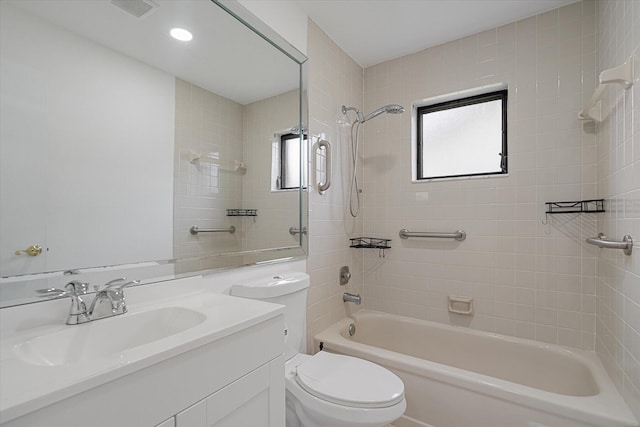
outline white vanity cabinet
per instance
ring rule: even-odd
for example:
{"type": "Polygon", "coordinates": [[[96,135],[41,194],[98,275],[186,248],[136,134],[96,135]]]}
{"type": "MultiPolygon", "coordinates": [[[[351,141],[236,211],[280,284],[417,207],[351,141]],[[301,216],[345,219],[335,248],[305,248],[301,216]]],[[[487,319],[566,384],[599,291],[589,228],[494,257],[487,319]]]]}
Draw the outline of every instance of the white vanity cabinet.
{"type": "Polygon", "coordinates": [[[273,408],[272,402],[280,402],[284,397],[284,378],[281,357],[274,361],[255,370],[238,380],[181,412],[175,418],[175,427],[236,427],[240,426],[263,427],[284,426],[284,413],[273,408]]]}
{"type": "MultiPolygon", "coordinates": [[[[2,427],[74,426],[87,425],[93,427],[188,427],[221,426],[285,427],[285,398],[283,349],[284,345],[284,321],[280,309],[263,316],[258,323],[234,327],[221,338],[206,343],[194,343],[188,351],[181,350],[174,355],[106,382],[97,383],[94,387],[79,393],[69,394],[63,399],[1,424],[2,427]]],[[[119,369],[128,370],[126,365],[119,369]]]]}

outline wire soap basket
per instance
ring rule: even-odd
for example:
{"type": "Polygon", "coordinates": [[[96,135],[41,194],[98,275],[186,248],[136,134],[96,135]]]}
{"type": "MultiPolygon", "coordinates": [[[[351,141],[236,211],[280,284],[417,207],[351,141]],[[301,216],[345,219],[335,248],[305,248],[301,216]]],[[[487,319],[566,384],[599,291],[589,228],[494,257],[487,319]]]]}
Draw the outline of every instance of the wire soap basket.
{"type": "Polygon", "coordinates": [[[351,238],[350,248],[370,248],[379,250],[379,257],[385,257],[385,250],[392,247],[388,244],[392,239],[386,239],[370,237],[359,237],[355,238],[351,238]]]}

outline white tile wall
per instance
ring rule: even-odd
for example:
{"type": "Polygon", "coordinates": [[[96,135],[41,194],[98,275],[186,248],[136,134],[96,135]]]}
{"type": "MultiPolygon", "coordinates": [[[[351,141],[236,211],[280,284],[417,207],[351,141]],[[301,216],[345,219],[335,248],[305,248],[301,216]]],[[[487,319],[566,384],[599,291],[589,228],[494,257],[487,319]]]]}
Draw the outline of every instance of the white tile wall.
{"type": "Polygon", "coordinates": [[[247,172],[243,174],[242,189],[244,205],[239,207],[250,209],[258,209],[258,216],[254,218],[236,218],[242,227],[242,250],[259,249],[269,247],[284,247],[298,244],[297,237],[291,236],[288,230],[293,226],[298,227],[299,218],[298,209],[299,195],[297,191],[271,192],[271,171],[272,143],[274,139],[274,133],[283,131],[296,125],[299,108],[299,91],[295,90],[246,105],[243,110],[244,134],[244,160],[247,172]]]}
{"type": "Polygon", "coordinates": [[[603,111],[606,118],[594,128],[597,142],[595,157],[597,164],[597,193],[608,200],[608,212],[597,220],[597,231],[616,239],[621,239],[624,234],[631,234],[636,242],[631,256],[625,256],[621,251],[595,250],[596,286],[596,350],[613,380],[635,413],[636,417],[640,418],[640,1],[597,1],[597,71],[621,65],[631,55],[635,55],[635,84],[626,92],[618,84],[608,88],[603,97],[603,111]]]}
{"type": "MultiPolygon", "coordinates": [[[[289,227],[298,225],[298,192],[272,193],[269,180],[271,173],[271,145],[275,132],[291,128],[297,122],[299,99],[298,91],[291,91],[243,106],[233,101],[176,78],[175,208],[174,247],[175,257],[199,256],[203,253],[215,253],[297,245],[297,240],[287,232],[289,227]],[[194,225],[204,228],[225,228],[233,225],[237,228],[234,234],[223,233],[191,235],[188,230],[194,225]],[[258,217],[228,217],[225,210],[235,208],[258,209],[258,217]],[[189,152],[211,155],[218,160],[189,162],[189,152]],[[235,161],[243,162],[246,168],[235,170],[235,161]]],[[[184,269],[195,268],[202,269],[242,264],[239,257],[197,261],[200,266],[184,265],[184,269]]]]}
{"type": "MultiPolygon", "coordinates": [[[[180,79],[176,79],[175,183],[174,196],[174,257],[179,258],[223,251],[235,251],[240,249],[240,239],[230,234],[203,235],[194,236],[189,233],[190,226],[196,225],[201,228],[216,228],[242,224],[229,224],[226,215],[226,209],[232,207],[241,207],[242,197],[242,174],[233,171],[229,165],[235,159],[242,160],[243,152],[243,106],[237,103],[180,79]],[[191,163],[189,157],[191,151],[198,153],[218,156],[220,160],[219,164],[204,162],[191,163]]],[[[218,265],[206,264],[201,268],[212,268],[218,265]]]]}
{"type": "Polygon", "coordinates": [[[309,63],[309,102],[310,132],[315,135],[322,134],[332,145],[333,175],[331,188],[321,196],[313,186],[310,190],[310,204],[309,221],[310,237],[307,270],[311,277],[311,287],[309,292],[307,321],[309,350],[311,349],[313,335],[345,316],[352,306],[343,304],[341,298],[344,291],[360,293],[362,281],[361,254],[349,248],[349,238],[362,235],[362,217],[355,220],[348,215],[348,148],[348,130],[340,110],[343,103],[361,108],[363,100],[363,70],[330,39],[314,22],[309,21],[308,47],[309,63]],[[339,286],[339,267],[349,264],[354,276],[350,284],[344,287],[339,286]]]}
{"type": "Polygon", "coordinates": [[[380,117],[365,124],[363,143],[364,213],[358,221],[349,220],[344,187],[322,196],[311,193],[311,251],[307,267],[313,278],[309,304],[309,336],[343,316],[351,307],[340,302],[342,290],[337,284],[337,270],[341,264],[355,265],[354,290],[363,292],[364,307],[581,348],[595,349],[631,408],[640,417],[640,267],[638,244],[632,257],[586,245],[584,239],[600,232],[619,237],[628,232],[640,240],[640,133],[638,77],[631,91],[610,90],[604,94],[610,117],[598,126],[577,121],[577,113],[592,93],[600,70],[620,64],[633,52],[639,57],[640,1],[587,0],[365,69],[363,81],[360,68],[311,21],[309,30],[311,132],[325,132],[342,147],[334,155],[344,181],[348,159],[339,125],[341,104],[364,106],[365,113],[387,103],[401,103],[408,108],[414,100],[498,82],[510,84],[509,177],[419,184],[410,183],[410,115],[380,117]],[[545,226],[544,202],[597,198],[606,198],[608,213],[553,216],[545,226]],[[400,241],[396,233],[403,227],[415,230],[452,231],[460,227],[467,231],[468,239],[461,243],[414,240],[400,241]],[[373,252],[346,249],[350,237],[360,234],[391,238],[393,247],[382,260],[373,252]],[[474,296],[477,310],[473,319],[447,314],[445,297],[450,293],[474,296]]]}
{"type": "Polygon", "coordinates": [[[364,307],[515,336],[588,349],[595,349],[595,292],[596,252],[584,243],[584,237],[596,233],[597,214],[550,216],[548,225],[543,225],[546,201],[582,200],[596,197],[595,135],[576,118],[584,97],[589,96],[595,84],[595,1],[584,1],[364,69],[364,109],[368,112],[384,104],[401,103],[408,111],[401,116],[384,115],[365,124],[363,143],[364,234],[393,239],[392,248],[383,260],[365,254],[363,299],[364,307]],[[509,84],[509,177],[417,183],[411,183],[411,105],[417,100],[496,83],[509,84]],[[452,232],[462,227],[468,234],[464,242],[397,238],[399,230],[452,232]],[[469,317],[447,313],[447,294],[474,297],[476,315],[469,317]]]}

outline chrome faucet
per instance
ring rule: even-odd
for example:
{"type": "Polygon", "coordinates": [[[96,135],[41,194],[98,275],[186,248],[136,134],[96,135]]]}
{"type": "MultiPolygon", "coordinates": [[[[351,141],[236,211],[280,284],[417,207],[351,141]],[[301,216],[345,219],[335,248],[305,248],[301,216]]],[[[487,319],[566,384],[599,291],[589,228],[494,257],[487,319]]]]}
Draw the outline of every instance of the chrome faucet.
{"type": "Polygon", "coordinates": [[[71,325],[83,324],[91,321],[123,314],[127,312],[126,302],[123,290],[127,286],[141,282],[137,280],[127,282],[126,278],[122,277],[111,281],[105,284],[101,290],[99,285],[94,286],[96,294],[91,304],[89,310],[83,298],[88,292],[88,283],[84,283],[77,281],[73,281],[68,283],[63,290],[53,288],[49,289],[44,289],[37,291],[45,296],[55,295],[60,297],[66,296],[71,298],[71,304],[66,324],[71,325]]]}
{"type": "Polygon", "coordinates": [[[107,317],[123,314],[127,312],[126,302],[123,290],[127,286],[141,282],[137,280],[126,282],[126,278],[122,277],[111,281],[105,284],[101,291],[98,285],[94,286],[96,294],[89,310],[89,314],[90,320],[96,320],[107,317]]]}
{"type": "Polygon", "coordinates": [[[343,302],[352,302],[356,304],[356,305],[360,305],[361,303],[361,298],[359,294],[356,295],[345,292],[343,295],[343,302]]]}
{"type": "Polygon", "coordinates": [[[88,283],[85,283],[77,281],[72,281],[67,284],[64,291],[59,295],[64,296],[69,296],[71,299],[71,304],[66,324],[73,325],[83,323],[90,321],[89,314],[85,303],[81,296],[87,294],[88,283]]]}

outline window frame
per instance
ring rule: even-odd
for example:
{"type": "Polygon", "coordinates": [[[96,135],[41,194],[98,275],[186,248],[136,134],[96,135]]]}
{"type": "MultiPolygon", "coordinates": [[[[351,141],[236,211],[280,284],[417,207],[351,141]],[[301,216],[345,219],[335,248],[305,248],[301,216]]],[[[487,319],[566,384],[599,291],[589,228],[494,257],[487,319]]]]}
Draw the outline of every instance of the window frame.
{"type": "Polygon", "coordinates": [[[286,157],[287,152],[286,147],[287,142],[291,140],[296,140],[300,141],[299,153],[304,153],[303,145],[309,140],[306,134],[302,134],[291,132],[279,134],[278,148],[279,152],[279,157],[278,161],[279,165],[279,184],[276,189],[276,191],[296,190],[302,188],[307,188],[304,186],[303,173],[304,173],[301,160],[298,158],[298,162],[300,169],[300,181],[299,185],[285,188],[287,164],[286,157]]]}
{"type": "Polygon", "coordinates": [[[416,163],[414,163],[416,167],[416,182],[421,182],[450,179],[462,178],[487,177],[508,175],[508,166],[507,127],[508,89],[495,90],[474,95],[426,105],[416,106],[416,163]],[[501,100],[502,104],[502,133],[501,152],[496,154],[501,155],[500,167],[502,171],[473,173],[458,175],[448,175],[428,177],[424,177],[423,164],[423,143],[422,126],[423,116],[429,113],[484,103],[497,100],[501,100]]]}

